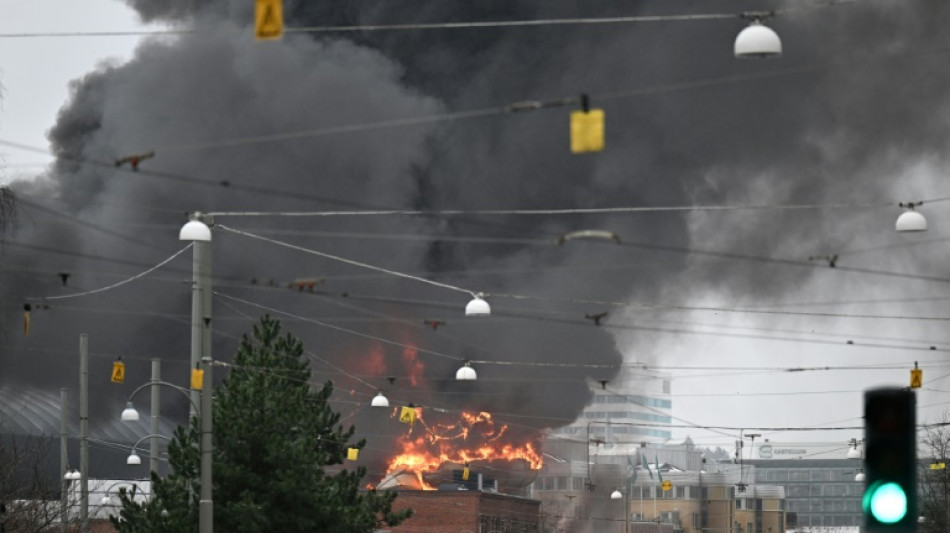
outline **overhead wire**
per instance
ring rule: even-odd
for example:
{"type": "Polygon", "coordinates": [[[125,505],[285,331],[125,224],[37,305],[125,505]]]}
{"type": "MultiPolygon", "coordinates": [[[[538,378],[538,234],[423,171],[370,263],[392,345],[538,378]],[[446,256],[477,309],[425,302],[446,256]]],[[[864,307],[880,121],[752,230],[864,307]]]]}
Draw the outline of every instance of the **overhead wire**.
{"type": "MultiPolygon", "coordinates": [[[[703,334],[767,340],[773,340],[842,346],[852,346],[866,348],[915,350],[920,351],[939,351],[934,347],[922,347],[916,346],[874,343],[845,343],[820,339],[787,338],[758,335],[695,331],[676,329],[675,333],[703,334]]],[[[616,369],[619,365],[602,365],[532,362],[526,361],[489,359],[465,358],[420,348],[420,352],[461,361],[467,360],[474,364],[509,366],[542,367],[596,368],[616,369]]],[[[351,329],[280,310],[276,308],[218,292],[216,295],[285,316],[330,328],[347,333],[405,348],[411,348],[406,344],[359,332],[351,329]]],[[[800,372],[810,370],[831,370],[837,368],[830,366],[823,367],[764,367],[746,368],[741,370],[764,372],[800,372]]],[[[849,369],[856,370],[889,369],[878,365],[852,365],[849,369]]],[[[644,329],[637,326],[608,325],[600,327],[611,327],[617,329],[644,329]]],[[[725,369],[711,366],[693,366],[692,370],[720,370],[725,369]]],[[[640,364],[643,369],[657,369],[672,368],[668,366],[640,364]]],[[[569,321],[549,318],[545,320],[564,323],[573,323],[569,321]]],[[[652,331],[670,331],[664,328],[648,328],[652,331]]]]}
{"type": "MultiPolygon", "coordinates": [[[[713,20],[733,20],[743,18],[743,13],[702,13],[696,14],[595,17],[552,18],[528,20],[500,20],[422,23],[341,25],[317,26],[285,26],[282,31],[287,34],[346,33],[362,32],[391,31],[446,30],[538,27],[547,26],[621,24],[713,20]]],[[[0,38],[96,37],[167,36],[211,34],[241,34],[250,33],[250,28],[218,27],[187,28],[181,27],[156,30],[97,31],[48,32],[10,32],[0,33],[0,38]]],[[[767,16],[784,15],[860,2],[862,0],[830,0],[824,2],[790,8],[785,8],[763,12],[767,16]]]]}
{"type": "Polygon", "coordinates": [[[224,225],[218,224],[216,227],[228,232],[273,244],[311,255],[314,255],[351,265],[376,271],[391,275],[424,283],[439,287],[469,294],[476,296],[477,292],[452,285],[397,271],[384,268],[326,253],[270,238],[235,229],[224,225]]]}
{"type": "Polygon", "coordinates": [[[32,297],[27,297],[26,301],[49,301],[67,299],[81,297],[108,291],[119,287],[141,278],[162,267],[173,260],[193,246],[193,243],[189,243],[183,248],[173,254],[161,262],[147,270],[111,285],[83,292],[71,294],[54,296],[32,297]]]}
{"type": "MultiPolygon", "coordinates": [[[[479,118],[570,106],[580,105],[581,97],[564,97],[545,101],[535,100],[517,102],[505,105],[472,110],[441,113],[432,115],[382,120],[365,123],[314,128],[273,134],[249,136],[222,140],[153,147],[150,152],[161,153],[243,146],[247,145],[315,137],[345,133],[352,133],[424,124],[479,118]]],[[[820,69],[816,67],[799,67],[774,71],[665,84],[641,88],[589,95],[590,98],[607,100],[657,94],[734,83],[794,75],[820,69]]],[[[47,154],[45,150],[10,141],[0,140],[0,145],[47,154]]],[[[149,171],[153,175],[186,181],[195,179],[185,176],[149,171]]],[[[55,154],[60,159],[82,162],[78,157],[55,154]]],[[[93,165],[106,163],[89,160],[93,165]]]]}
{"type": "Polygon", "coordinates": [[[407,216],[411,217],[426,216],[447,217],[451,216],[512,215],[537,216],[644,213],[655,212],[731,211],[748,210],[802,210],[891,207],[898,204],[894,202],[860,202],[855,203],[787,204],[712,205],[626,206],[591,208],[552,208],[530,209],[441,209],[425,210],[403,209],[377,210],[322,211],[298,211],[276,212],[252,211],[237,212],[229,211],[214,211],[207,214],[216,217],[344,217],[385,216],[407,216]]]}

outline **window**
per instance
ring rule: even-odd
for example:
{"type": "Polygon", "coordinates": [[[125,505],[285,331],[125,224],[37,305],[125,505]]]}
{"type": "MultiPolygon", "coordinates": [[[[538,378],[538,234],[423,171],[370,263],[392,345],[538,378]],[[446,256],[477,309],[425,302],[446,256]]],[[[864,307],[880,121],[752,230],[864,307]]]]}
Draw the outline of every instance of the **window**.
{"type": "Polygon", "coordinates": [[[747,527],[746,532],[749,533],[754,533],[753,523],[751,522],[747,522],[747,527]]]}
{"type": "Polygon", "coordinates": [[[809,496],[809,489],[808,485],[789,485],[787,488],[787,494],[789,498],[801,498],[809,496]]]}
{"type": "Polygon", "coordinates": [[[788,481],[809,481],[808,473],[808,469],[789,469],[788,474],[788,481]]]}

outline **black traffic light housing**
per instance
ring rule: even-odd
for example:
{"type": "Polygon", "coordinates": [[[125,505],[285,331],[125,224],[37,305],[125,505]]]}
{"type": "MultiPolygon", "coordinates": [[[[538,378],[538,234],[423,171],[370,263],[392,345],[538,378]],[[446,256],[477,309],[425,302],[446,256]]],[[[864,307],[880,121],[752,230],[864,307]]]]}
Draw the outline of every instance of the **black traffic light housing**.
{"type": "Polygon", "coordinates": [[[908,388],[879,388],[865,391],[865,491],[862,501],[866,530],[871,533],[913,533],[917,526],[916,485],[917,476],[916,431],[916,395],[908,388]]]}

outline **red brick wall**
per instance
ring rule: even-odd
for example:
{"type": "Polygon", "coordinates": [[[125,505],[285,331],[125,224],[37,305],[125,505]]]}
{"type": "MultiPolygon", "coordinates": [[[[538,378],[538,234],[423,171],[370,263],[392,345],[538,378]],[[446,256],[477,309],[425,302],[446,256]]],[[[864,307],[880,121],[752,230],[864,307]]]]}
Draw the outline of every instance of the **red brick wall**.
{"type": "Polygon", "coordinates": [[[414,516],[398,526],[384,529],[393,533],[489,533],[480,530],[479,525],[483,520],[495,518],[498,523],[508,524],[500,533],[513,533],[518,532],[533,533],[538,532],[540,501],[499,494],[474,491],[400,491],[394,503],[394,509],[413,508],[414,516]],[[515,524],[521,527],[515,529],[515,524]]]}

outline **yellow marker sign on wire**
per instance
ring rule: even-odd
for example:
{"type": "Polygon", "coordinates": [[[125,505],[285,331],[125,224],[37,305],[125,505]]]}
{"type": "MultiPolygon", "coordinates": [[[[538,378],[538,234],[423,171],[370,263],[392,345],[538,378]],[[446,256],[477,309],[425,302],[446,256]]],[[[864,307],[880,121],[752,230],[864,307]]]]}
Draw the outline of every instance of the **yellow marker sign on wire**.
{"type": "Polygon", "coordinates": [[[356,461],[358,458],[359,453],[359,449],[357,448],[348,448],[347,451],[347,459],[351,461],[356,461]]]}
{"type": "Polygon", "coordinates": [[[603,150],[605,145],[604,125],[605,119],[604,111],[600,109],[591,109],[587,111],[581,110],[571,112],[570,121],[571,153],[599,152],[603,150]]]}
{"type": "Polygon", "coordinates": [[[413,424],[415,422],[417,415],[415,407],[411,406],[402,406],[399,417],[399,421],[403,423],[409,424],[413,424]]]}
{"type": "Polygon", "coordinates": [[[470,474],[470,470],[468,467],[464,467],[462,473],[462,479],[466,481],[469,480],[470,474]]]}
{"type": "Polygon", "coordinates": [[[941,462],[937,463],[931,463],[929,466],[931,470],[942,470],[946,468],[946,463],[944,462],[941,462]]]}
{"type": "Polygon", "coordinates": [[[910,388],[922,388],[922,370],[915,368],[910,371],[911,373],[910,388]]]}
{"type": "Polygon", "coordinates": [[[668,491],[672,490],[672,482],[668,480],[664,480],[662,483],[662,490],[664,491],[668,491]]]}
{"type": "Polygon", "coordinates": [[[274,40],[281,39],[284,33],[283,10],[283,0],[255,0],[255,36],[257,40],[274,40]]]}
{"type": "Polygon", "coordinates": [[[120,360],[116,360],[113,364],[111,379],[112,383],[123,383],[125,376],[125,365],[120,360]]]}
{"type": "Polygon", "coordinates": [[[199,391],[203,389],[204,370],[197,368],[193,368],[191,376],[191,388],[199,391]]]}

